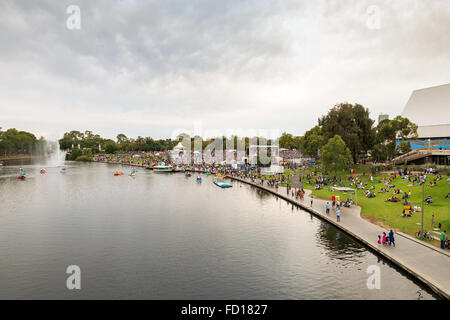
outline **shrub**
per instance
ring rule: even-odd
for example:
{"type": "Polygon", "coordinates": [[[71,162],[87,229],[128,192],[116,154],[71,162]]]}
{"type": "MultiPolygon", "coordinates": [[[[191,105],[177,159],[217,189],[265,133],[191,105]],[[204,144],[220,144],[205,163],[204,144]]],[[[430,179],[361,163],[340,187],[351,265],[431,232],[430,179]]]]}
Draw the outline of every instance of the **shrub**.
{"type": "Polygon", "coordinates": [[[78,149],[73,149],[70,154],[67,158],[69,159],[67,160],[75,160],[80,156],[82,155],[82,150],[78,149]]]}
{"type": "Polygon", "coordinates": [[[93,158],[90,156],[86,155],[82,155],[80,156],[79,156],[75,159],[76,161],[91,162],[93,161],[93,158]]]}

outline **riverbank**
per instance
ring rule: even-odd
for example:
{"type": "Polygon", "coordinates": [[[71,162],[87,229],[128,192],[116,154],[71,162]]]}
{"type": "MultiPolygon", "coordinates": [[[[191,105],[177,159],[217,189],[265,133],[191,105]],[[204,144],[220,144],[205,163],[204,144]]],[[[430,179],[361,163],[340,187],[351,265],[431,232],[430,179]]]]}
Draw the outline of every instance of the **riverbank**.
{"type": "Polygon", "coordinates": [[[26,160],[40,157],[41,156],[24,155],[12,155],[8,156],[0,156],[0,161],[17,160],[26,160]]]}
{"type": "Polygon", "coordinates": [[[377,244],[377,236],[387,231],[380,227],[362,219],[360,215],[361,208],[356,206],[349,208],[343,208],[341,216],[341,221],[337,223],[335,210],[326,215],[325,208],[326,200],[314,199],[312,207],[309,203],[309,199],[311,194],[311,190],[305,190],[306,194],[304,200],[298,200],[288,195],[285,187],[279,187],[277,192],[274,188],[266,187],[248,180],[228,175],[228,178],[248,184],[271,193],[305,210],[314,214],[350,235],[361,242],[369,248],[395,264],[407,272],[426,285],[437,294],[446,300],[450,299],[450,278],[447,271],[450,270],[450,254],[430,246],[424,245],[418,241],[400,233],[396,233],[396,247],[377,244]]]}
{"type": "MultiPolygon", "coordinates": [[[[446,198],[450,183],[449,176],[444,173],[439,176],[428,173],[424,191],[424,197],[432,196],[433,204],[422,203],[422,186],[418,181],[423,173],[410,172],[411,177],[399,176],[397,172],[393,172],[361,175],[357,172],[351,174],[345,173],[340,173],[336,175],[297,169],[296,173],[300,175],[304,188],[311,189],[314,197],[331,201],[332,196],[340,196],[342,201],[352,198],[354,203],[355,197],[353,192],[342,192],[331,189],[333,187],[343,187],[356,189],[358,205],[362,208],[361,214],[374,224],[383,225],[410,235],[414,237],[417,231],[421,228],[422,218],[421,208],[424,208],[424,227],[436,240],[440,235],[440,230],[450,230],[450,199],[446,198]],[[409,202],[411,209],[411,215],[407,217],[402,216],[405,199],[409,202]],[[432,216],[434,216],[434,225],[432,225],[432,216]],[[432,181],[435,185],[429,186],[432,181]],[[366,196],[370,191],[370,197],[366,196]],[[387,201],[389,197],[392,201],[387,201]],[[439,231],[439,222],[441,226],[439,231]]],[[[287,169],[284,173],[287,183],[290,183],[290,177],[293,171],[287,169]]],[[[422,240],[436,246],[440,246],[439,242],[422,240]]],[[[284,186],[287,184],[279,184],[284,186]]]]}

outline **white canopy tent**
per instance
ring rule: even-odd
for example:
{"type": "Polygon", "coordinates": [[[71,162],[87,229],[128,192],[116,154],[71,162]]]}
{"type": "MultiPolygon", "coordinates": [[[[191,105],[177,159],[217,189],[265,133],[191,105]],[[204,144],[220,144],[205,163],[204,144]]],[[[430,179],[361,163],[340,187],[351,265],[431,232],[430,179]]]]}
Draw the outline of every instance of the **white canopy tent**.
{"type": "Polygon", "coordinates": [[[357,205],[357,191],[355,189],[344,187],[332,187],[332,189],[337,191],[344,192],[350,192],[355,194],[355,205],[357,205]]]}

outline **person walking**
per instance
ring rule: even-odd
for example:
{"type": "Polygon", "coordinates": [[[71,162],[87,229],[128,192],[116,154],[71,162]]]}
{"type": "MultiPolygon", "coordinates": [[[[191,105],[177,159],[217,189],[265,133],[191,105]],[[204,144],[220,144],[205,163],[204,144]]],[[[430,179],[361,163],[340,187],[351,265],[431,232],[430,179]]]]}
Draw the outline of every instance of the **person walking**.
{"type": "Polygon", "coordinates": [[[441,249],[445,249],[445,243],[447,235],[446,234],[446,230],[442,231],[444,232],[441,232],[440,238],[441,244],[441,249]]]}
{"type": "Polygon", "coordinates": [[[312,208],[313,204],[313,198],[311,195],[310,200],[310,205],[312,208]]]}
{"type": "Polygon", "coordinates": [[[393,245],[395,248],[395,242],[393,230],[391,229],[389,233],[389,245],[393,245]]]}
{"type": "Polygon", "coordinates": [[[432,230],[435,222],[434,218],[434,214],[433,213],[431,220],[431,228],[432,230]]]}
{"type": "Polygon", "coordinates": [[[330,205],[328,201],[326,204],[326,214],[329,214],[330,210],[330,205]]]}
{"type": "Polygon", "coordinates": [[[337,222],[341,222],[340,221],[341,210],[338,208],[336,212],[337,218],[337,222]]]}

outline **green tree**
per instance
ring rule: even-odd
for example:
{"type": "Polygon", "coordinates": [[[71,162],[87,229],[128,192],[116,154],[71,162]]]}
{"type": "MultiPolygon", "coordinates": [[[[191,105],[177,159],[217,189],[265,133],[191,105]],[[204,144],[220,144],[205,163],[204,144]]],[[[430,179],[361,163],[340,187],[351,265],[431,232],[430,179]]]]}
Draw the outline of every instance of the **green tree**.
{"type": "Polygon", "coordinates": [[[78,157],[83,155],[83,151],[81,149],[75,148],[71,151],[71,152],[68,157],[68,160],[76,160],[78,157]]]}
{"type": "Polygon", "coordinates": [[[322,163],[324,167],[327,171],[333,171],[335,172],[346,169],[352,161],[352,157],[351,152],[344,141],[339,135],[335,135],[334,137],[329,139],[327,143],[323,147],[321,153],[322,163]]]}
{"type": "Polygon", "coordinates": [[[300,137],[294,137],[292,134],[284,132],[279,139],[279,144],[280,148],[291,149],[299,149],[300,147],[300,137]]]}
{"type": "Polygon", "coordinates": [[[342,103],[333,107],[327,114],[319,119],[319,125],[321,126],[323,134],[327,140],[337,135],[341,136],[351,151],[354,162],[357,162],[361,155],[367,154],[373,147],[375,140],[375,131],[373,127],[374,120],[369,117],[369,110],[358,104],[353,105],[348,103],[342,103]]]}
{"type": "Polygon", "coordinates": [[[376,128],[376,144],[373,151],[373,157],[383,161],[387,160],[391,160],[400,153],[405,153],[411,150],[410,145],[407,141],[409,139],[413,139],[417,137],[417,125],[409,121],[409,119],[398,116],[392,120],[386,119],[379,123],[376,128]],[[396,142],[400,140],[400,144],[396,142]]]}
{"type": "Polygon", "coordinates": [[[117,143],[120,144],[127,142],[128,142],[128,139],[126,135],[122,133],[121,133],[119,134],[118,134],[116,138],[117,138],[117,143]]]}
{"type": "Polygon", "coordinates": [[[113,141],[111,140],[109,140],[105,142],[105,152],[108,154],[114,154],[118,149],[118,148],[117,144],[113,141]]]}
{"type": "Polygon", "coordinates": [[[0,153],[5,154],[31,154],[32,152],[39,151],[39,142],[34,134],[24,131],[20,131],[14,128],[11,128],[5,131],[0,131],[0,153]]]}
{"type": "Polygon", "coordinates": [[[305,133],[305,134],[300,140],[300,148],[303,154],[306,154],[317,158],[318,157],[318,153],[320,149],[323,145],[326,140],[322,133],[322,129],[318,126],[316,126],[311,129],[305,133]]]}

